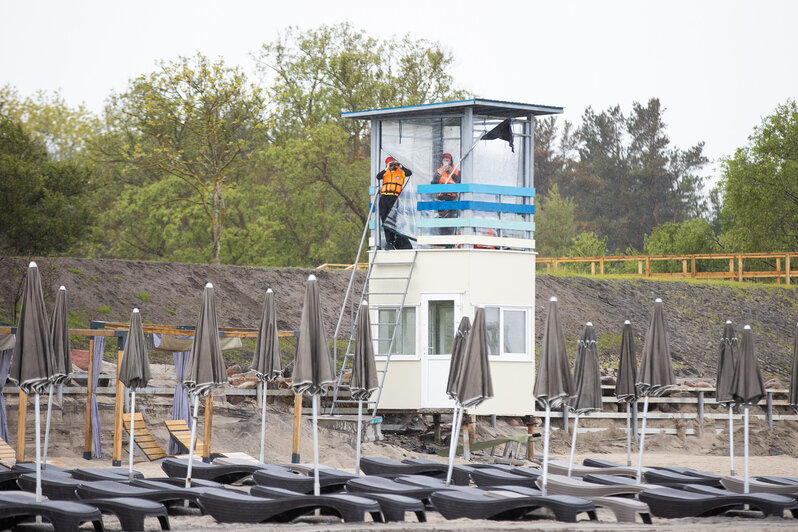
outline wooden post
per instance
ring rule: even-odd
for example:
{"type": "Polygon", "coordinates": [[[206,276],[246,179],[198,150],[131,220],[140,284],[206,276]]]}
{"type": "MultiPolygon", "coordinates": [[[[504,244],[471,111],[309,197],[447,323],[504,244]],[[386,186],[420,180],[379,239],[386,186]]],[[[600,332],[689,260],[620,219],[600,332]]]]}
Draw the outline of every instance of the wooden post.
{"type": "Polygon", "coordinates": [[[212,392],[206,397],[205,406],[204,434],[203,461],[210,462],[211,450],[212,425],[213,411],[213,394],[212,392]]]}
{"type": "Polygon", "coordinates": [[[551,269],[551,264],[552,263],[548,262],[546,264],[546,270],[548,273],[551,269]]]}
{"type": "Polygon", "coordinates": [[[777,275],[776,280],[777,278],[777,284],[781,284],[781,260],[778,256],[776,259],[776,271],[777,275]]]}
{"type": "Polygon", "coordinates": [[[294,405],[293,441],[291,463],[300,463],[300,438],[302,402],[302,394],[295,394],[294,405]]]}
{"type": "Polygon", "coordinates": [[[695,256],[691,256],[691,275],[693,278],[697,277],[696,265],[696,261],[695,256]]]}
{"type": "Polygon", "coordinates": [[[463,417],[463,421],[461,429],[463,445],[463,456],[465,460],[469,461],[471,460],[470,449],[470,432],[469,428],[470,422],[470,415],[464,413],[463,417]]]}
{"type": "Polygon", "coordinates": [[[688,260],[684,259],[682,261],[682,272],[685,276],[688,273],[687,268],[687,261],[688,260]]]}
{"type": "Polygon", "coordinates": [[[790,255],[788,252],[785,256],[785,274],[786,284],[789,285],[791,284],[790,261],[790,255]]]}
{"type": "Polygon", "coordinates": [[[94,337],[91,337],[89,343],[88,371],[87,394],[86,401],[84,449],[83,458],[89,460],[92,458],[92,435],[91,412],[91,397],[93,390],[93,381],[92,377],[93,371],[93,363],[95,342],[94,337]]]}
{"type": "Polygon", "coordinates": [[[742,254],[738,254],[738,282],[742,282],[743,280],[743,259],[742,254]]]}
{"type": "Polygon", "coordinates": [[[638,261],[638,275],[642,276],[643,272],[643,261],[639,260],[638,261]]]}
{"type": "Polygon", "coordinates": [[[441,443],[441,414],[436,412],[433,416],[433,439],[434,443],[439,444],[441,443]]]}
{"type": "Polygon", "coordinates": [[[122,437],[124,406],[124,384],[118,379],[121,368],[121,364],[124,351],[117,351],[116,387],[114,417],[114,439],[112,457],[112,465],[118,467],[122,465],[121,459],[122,457],[122,437]]]}
{"type": "Polygon", "coordinates": [[[556,272],[558,268],[558,262],[555,258],[554,263],[554,271],[556,272]]]}
{"type": "Polygon", "coordinates": [[[650,269],[650,258],[648,257],[646,257],[645,262],[645,275],[649,278],[651,274],[650,269]]]}
{"type": "Polygon", "coordinates": [[[600,274],[603,275],[604,273],[604,259],[603,257],[599,259],[600,270],[600,274]]]}
{"type": "MultiPolygon", "coordinates": [[[[734,259],[730,258],[729,261],[729,273],[733,274],[734,273],[734,259]]],[[[729,277],[733,277],[733,275],[732,276],[729,277]]]]}
{"type": "Polygon", "coordinates": [[[27,411],[27,403],[28,395],[24,392],[20,390],[19,394],[18,417],[17,435],[16,454],[16,462],[25,462],[25,445],[26,433],[27,411]]]}
{"type": "Polygon", "coordinates": [[[595,270],[596,270],[595,266],[595,262],[591,261],[590,263],[591,275],[595,275],[595,270]]]}

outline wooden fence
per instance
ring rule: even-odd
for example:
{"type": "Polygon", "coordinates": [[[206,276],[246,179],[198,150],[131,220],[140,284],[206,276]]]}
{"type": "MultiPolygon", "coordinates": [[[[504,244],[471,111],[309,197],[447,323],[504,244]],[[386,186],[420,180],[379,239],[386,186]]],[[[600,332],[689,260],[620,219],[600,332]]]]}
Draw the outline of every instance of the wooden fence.
{"type": "Polygon", "coordinates": [[[798,258],[798,252],[784,252],[782,253],[739,253],[717,254],[607,256],[597,257],[562,257],[550,258],[538,257],[536,261],[538,266],[546,264],[546,272],[557,272],[560,266],[571,264],[590,264],[590,275],[610,273],[637,277],[733,279],[741,282],[745,279],[775,278],[779,284],[783,281],[789,285],[796,272],[791,269],[791,260],[798,258]],[[652,263],[681,263],[681,271],[671,272],[652,272],[652,263]],[[621,264],[630,262],[637,265],[637,272],[610,272],[609,270],[621,264]],[[758,270],[745,270],[746,262],[750,266],[753,261],[757,261],[757,265],[763,268],[758,270]],[[721,261],[729,267],[721,270],[717,268],[718,262],[707,261],[721,261]],[[699,271],[698,266],[711,267],[714,271],[699,271]]]}

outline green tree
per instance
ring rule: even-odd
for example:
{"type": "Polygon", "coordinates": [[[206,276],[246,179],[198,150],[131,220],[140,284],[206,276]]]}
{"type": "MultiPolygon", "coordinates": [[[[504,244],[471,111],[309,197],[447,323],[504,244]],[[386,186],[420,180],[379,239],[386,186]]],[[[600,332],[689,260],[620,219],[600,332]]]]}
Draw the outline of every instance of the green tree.
{"type": "Polygon", "coordinates": [[[569,255],[575,257],[597,257],[606,255],[607,237],[600,238],[596,233],[589,231],[584,231],[575,237],[569,251],[569,255]]]}
{"type": "Polygon", "coordinates": [[[723,206],[721,212],[724,245],[732,251],[793,251],[798,249],[798,106],[794,99],[776,107],[772,115],[765,117],[749,138],[748,145],[737,150],[734,156],[724,160],[721,185],[723,193],[723,206]]]}
{"type": "MultiPolygon", "coordinates": [[[[193,244],[209,251],[210,262],[218,265],[220,261],[227,208],[226,190],[239,182],[255,137],[263,127],[262,112],[264,101],[260,90],[251,86],[239,68],[226,66],[222,60],[212,61],[200,54],[192,58],[182,57],[172,62],[162,62],[158,71],[133,79],[126,92],[112,97],[106,111],[107,135],[94,147],[102,162],[118,164],[122,180],[134,188],[123,201],[138,207],[162,212],[167,219],[163,221],[178,233],[182,233],[184,223],[191,224],[193,244]],[[197,220],[205,218],[207,224],[204,229],[193,227],[197,220]]],[[[137,222],[142,222],[142,216],[132,216],[131,225],[124,223],[119,227],[130,242],[142,238],[130,232],[138,231],[137,222]]],[[[157,244],[145,244],[144,257],[165,252],[164,248],[157,244]]],[[[135,214],[137,210],[121,209],[129,214],[135,214]]],[[[164,238],[168,238],[170,230],[164,230],[164,238]]]]}
{"type": "Polygon", "coordinates": [[[560,194],[558,185],[554,185],[546,198],[544,198],[536,211],[535,218],[535,241],[537,249],[542,256],[551,257],[566,256],[578,231],[575,219],[575,204],[573,200],[560,194]]]}
{"type": "MultiPolygon", "coordinates": [[[[718,239],[712,227],[711,223],[701,218],[693,218],[693,219],[678,223],[667,222],[654,228],[652,232],[645,237],[644,254],[649,255],[674,255],[707,254],[715,253],[719,251],[718,239]]],[[[659,272],[675,272],[682,271],[682,264],[674,261],[656,261],[652,263],[652,271],[659,272]]],[[[696,265],[698,271],[707,271],[710,265],[705,262],[699,261],[696,265]]]]}
{"type": "Polygon", "coordinates": [[[64,252],[84,235],[92,221],[93,217],[86,200],[90,171],[84,167],[71,161],[52,161],[44,147],[25,132],[21,124],[0,114],[0,250],[17,255],[50,254],[64,252]]]}

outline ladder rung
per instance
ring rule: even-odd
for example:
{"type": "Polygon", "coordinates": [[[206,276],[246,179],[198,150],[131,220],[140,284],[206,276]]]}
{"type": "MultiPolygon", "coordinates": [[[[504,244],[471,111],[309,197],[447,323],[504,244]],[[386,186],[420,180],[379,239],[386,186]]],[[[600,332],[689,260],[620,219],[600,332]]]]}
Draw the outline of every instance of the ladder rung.
{"type": "Polygon", "coordinates": [[[392,280],[404,280],[408,279],[408,276],[397,276],[395,277],[392,276],[388,277],[370,277],[369,280],[371,281],[392,280]]]}
{"type": "Polygon", "coordinates": [[[378,292],[365,292],[365,295],[403,295],[406,293],[403,291],[395,292],[397,291],[382,292],[376,291],[378,292]]]}

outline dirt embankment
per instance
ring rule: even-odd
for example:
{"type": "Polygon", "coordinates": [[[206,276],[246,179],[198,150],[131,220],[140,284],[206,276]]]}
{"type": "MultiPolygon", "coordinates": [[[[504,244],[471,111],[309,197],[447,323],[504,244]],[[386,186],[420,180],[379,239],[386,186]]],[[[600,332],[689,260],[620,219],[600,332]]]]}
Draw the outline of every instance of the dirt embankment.
{"type": "MultiPolygon", "coordinates": [[[[623,320],[632,320],[639,351],[650,317],[653,300],[657,297],[664,299],[674,362],[678,376],[710,378],[714,375],[719,337],[726,319],[732,320],[741,329],[746,322],[753,327],[758,355],[766,377],[786,377],[790,371],[793,330],[798,317],[798,296],[795,289],[749,284],[703,284],[674,281],[616,280],[538,275],[536,296],[536,331],[539,341],[543,331],[546,302],[553,294],[559,298],[564,331],[571,356],[575,355],[575,345],[586,321],[592,321],[596,328],[603,366],[609,370],[616,367],[623,320]]],[[[311,272],[319,277],[326,330],[332,337],[351,272],[286,268],[263,268],[127,261],[60,258],[38,258],[47,304],[51,305],[59,285],[65,285],[68,290],[71,326],[86,328],[91,320],[127,321],[133,307],[140,308],[144,319],[149,323],[194,324],[200,305],[202,288],[208,280],[216,286],[217,308],[220,326],[254,327],[258,325],[265,289],[272,288],[275,293],[280,329],[298,329],[306,278],[311,272]]],[[[0,324],[14,324],[14,306],[19,297],[27,265],[22,258],[0,258],[0,324]]],[[[362,285],[365,273],[357,272],[356,285],[362,285]]]]}

